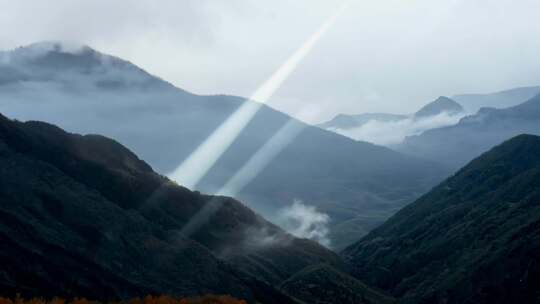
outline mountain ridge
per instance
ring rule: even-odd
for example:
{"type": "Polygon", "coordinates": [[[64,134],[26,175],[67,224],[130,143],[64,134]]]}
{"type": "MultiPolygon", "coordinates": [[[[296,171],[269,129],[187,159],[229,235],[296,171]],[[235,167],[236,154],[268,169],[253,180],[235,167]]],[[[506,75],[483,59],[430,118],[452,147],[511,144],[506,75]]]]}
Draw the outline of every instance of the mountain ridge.
{"type": "Polygon", "coordinates": [[[475,113],[483,107],[501,108],[505,108],[517,105],[528,100],[538,94],[540,94],[540,86],[524,86],[491,93],[484,93],[462,94],[452,96],[452,98],[459,102],[467,108],[468,112],[475,113]]]}
{"type": "Polygon", "coordinates": [[[212,293],[232,294],[243,299],[265,303],[296,303],[291,299],[273,287],[306,266],[323,262],[341,268],[342,263],[337,255],[312,241],[296,238],[270,223],[234,199],[204,195],[179,186],[154,172],[150,166],[117,142],[102,136],[70,134],[53,125],[41,122],[17,122],[0,115],[0,227],[2,276],[0,288],[3,294],[13,295],[17,292],[32,296],[84,296],[96,299],[114,299],[160,293],[185,296],[212,293]],[[217,213],[210,217],[191,234],[185,235],[181,230],[205,205],[218,203],[217,213]],[[272,238],[272,242],[262,243],[250,242],[254,232],[258,237],[272,238]],[[233,255],[223,255],[225,246],[235,250],[233,255]]]}
{"type": "Polygon", "coordinates": [[[452,170],[455,170],[478,155],[509,138],[522,133],[539,134],[540,126],[540,94],[518,105],[503,109],[483,108],[476,114],[463,117],[458,124],[451,126],[429,130],[419,135],[409,137],[400,145],[396,146],[396,150],[413,155],[436,161],[443,164],[452,170]]]}
{"type": "Polygon", "coordinates": [[[393,122],[409,118],[418,119],[428,116],[434,116],[445,112],[452,115],[464,112],[464,108],[458,103],[450,98],[443,96],[441,96],[436,99],[426,104],[412,114],[395,114],[378,112],[372,113],[365,113],[353,115],[345,114],[341,113],[336,115],[333,119],[316,125],[324,129],[333,129],[331,128],[347,129],[361,126],[370,121],[393,122]]]}
{"type": "Polygon", "coordinates": [[[384,146],[392,149],[403,142],[407,136],[421,134],[425,131],[441,127],[456,124],[466,114],[464,108],[458,103],[447,97],[441,96],[422,107],[414,113],[410,114],[367,113],[356,115],[339,114],[333,119],[316,126],[359,141],[365,141],[384,146]]]}
{"type": "Polygon", "coordinates": [[[449,98],[444,96],[440,96],[440,97],[424,106],[413,114],[415,118],[419,118],[438,115],[442,113],[448,113],[449,115],[453,115],[461,113],[465,111],[461,105],[455,101],[449,98]]]}
{"type": "Polygon", "coordinates": [[[540,196],[540,137],[532,135],[519,135],[499,145],[475,159],[451,177],[389,219],[386,223],[372,231],[358,243],[341,252],[353,266],[353,275],[372,286],[382,288],[400,299],[400,303],[436,303],[440,302],[457,303],[535,303],[540,287],[540,271],[537,254],[540,250],[540,208],[538,204],[540,196]]]}

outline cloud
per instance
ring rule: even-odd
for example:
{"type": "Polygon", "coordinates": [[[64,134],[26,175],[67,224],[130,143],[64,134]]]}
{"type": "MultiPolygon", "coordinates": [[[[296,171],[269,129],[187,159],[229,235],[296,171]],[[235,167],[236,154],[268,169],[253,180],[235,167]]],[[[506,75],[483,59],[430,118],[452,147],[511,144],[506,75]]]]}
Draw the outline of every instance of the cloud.
{"type": "Polygon", "coordinates": [[[337,133],[351,138],[357,140],[365,141],[380,145],[391,145],[400,144],[408,136],[417,135],[422,133],[427,130],[456,124],[465,115],[451,115],[445,112],[437,115],[418,119],[412,117],[401,120],[386,122],[384,121],[372,120],[356,128],[347,129],[333,128],[329,129],[337,133]]]}
{"type": "Polygon", "coordinates": [[[198,46],[206,46],[214,40],[214,36],[219,27],[222,12],[234,11],[236,1],[231,1],[234,5],[224,5],[219,2],[208,0],[183,0],[180,5],[178,1],[166,0],[158,2],[146,0],[107,1],[103,0],[88,1],[78,0],[58,0],[53,3],[23,0],[14,2],[12,1],[0,0],[0,4],[5,8],[0,14],[1,19],[0,25],[12,27],[16,26],[18,31],[0,31],[0,37],[6,38],[2,43],[9,43],[21,41],[32,42],[39,40],[54,40],[59,39],[78,40],[82,42],[110,40],[114,38],[127,42],[137,35],[156,35],[163,38],[167,37],[198,46]],[[94,21],[99,17],[99,22],[94,21]]]}
{"type": "Polygon", "coordinates": [[[292,205],[285,207],[279,212],[277,222],[281,227],[297,237],[310,239],[316,241],[325,246],[330,247],[330,241],[328,237],[329,230],[328,226],[330,219],[328,215],[317,210],[316,207],[307,205],[299,200],[295,200],[292,205]]]}
{"type": "Polygon", "coordinates": [[[258,249],[262,247],[282,246],[286,246],[290,243],[291,239],[290,237],[283,233],[278,233],[274,230],[270,229],[266,226],[255,228],[251,227],[244,232],[245,236],[243,241],[242,248],[245,250],[253,249],[258,249]]]}
{"type": "MultiPolygon", "coordinates": [[[[538,37],[540,30],[535,21],[540,2],[536,0],[465,1],[461,0],[440,1],[420,0],[403,1],[385,0],[381,1],[351,1],[350,7],[270,101],[269,105],[293,115],[307,104],[321,108],[321,117],[309,122],[316,123],[329,119],[339,113],[378,112],[408,112],[441,95],[451,95],[476,91],[495,91],[516,86],[537,85],[540,78],[540,61],[536,60],[540,47],[538,37]]],[[[249,96],[336,7],[339,1],[307,0],[290,1],[276,0],[270,4],[262,1],[242,0],[218,1],[214,0],[152,1],[148,0],[94,1],[72,0],[38,1],[26,0],[0,0],[0,49],[7,49],[42,40],[75,40],[128,60],[186,90],[200,94],[214,94],[219,93],[249,96]]]]}

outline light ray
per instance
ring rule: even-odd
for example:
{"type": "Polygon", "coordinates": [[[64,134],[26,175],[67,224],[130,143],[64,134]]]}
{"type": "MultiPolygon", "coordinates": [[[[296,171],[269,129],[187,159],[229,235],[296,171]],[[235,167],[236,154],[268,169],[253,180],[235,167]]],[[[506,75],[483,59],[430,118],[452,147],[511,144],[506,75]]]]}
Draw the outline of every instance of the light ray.
{"type": "Polygon", "coordinates": [[[283,126],[243,165],[241,169],[236,172],[220,190],[216,195],[235,196],[267,166],[283,149],[287,147],[294,138],[303,130],[306,125],[298,121],[291,119],[283,126]]]}
{"type": "MultiPolygon", "coordinates": [[[[280,128],[236,173],[228,181],[216,194],[220,196],[235,196],[250,182],[284,149],[296,138],[307,125],[295,119],[290,119],[287,123],[280,128]]],[[[187,236],[193,234],[203,225],[208,222],[209,218],[219,210],[223,202],[223,198],[217,197],[212,199],[199,210],[182,229],[182,233],[187,236]]],[[[311,111],[307,115],[314,115],[318,112],[311,111]]]]}
{"type": "Polygon", "coordinates": [[[179,167],[169,174],[169,177],[188,188],[193,189],[212,167],[223,153],[228,149],[233,142],[261,107],[274,93],[296,68],[301,61],[306,56],[316,43],[328,30],[333,24],[337,18],[346,7],[347,2],[344,2],[300,48],[261,86],[252,95],[249,100],[247,100],[219,127],[189,156],[181,163],[179,167]]]}

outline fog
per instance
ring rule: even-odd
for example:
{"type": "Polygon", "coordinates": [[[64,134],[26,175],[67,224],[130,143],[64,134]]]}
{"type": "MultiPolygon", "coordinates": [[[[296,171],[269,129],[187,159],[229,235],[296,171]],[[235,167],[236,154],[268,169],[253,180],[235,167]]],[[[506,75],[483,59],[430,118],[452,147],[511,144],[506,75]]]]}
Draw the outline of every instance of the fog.
{"type": "Polygon", "coordinates": [[[276,221],[280,226],[289,232],[298,237],[312,239],[326,246],[331,246],[328,236],[329,230],[328,225],[331,218],[326,214],[318,211],[316,207],[305,204],[299,200],[295,200],[291,205],[284,208],[279,212],[278,218],[276,221]]]}
{"type": "Polygon", "coordinates": [[[405,119],[394,121],[387,121],[371,120],[359,127],[346,129],[336,128],[331,128],[332,131],[354,139],[370,142],[375,144],[388,146],[402,143],[407,136],[418,135],[427,130],[456,124],[466,114],[458,115],[452,115],[444,112],[437,115],[419,118],[410,117],[405,119]]]}

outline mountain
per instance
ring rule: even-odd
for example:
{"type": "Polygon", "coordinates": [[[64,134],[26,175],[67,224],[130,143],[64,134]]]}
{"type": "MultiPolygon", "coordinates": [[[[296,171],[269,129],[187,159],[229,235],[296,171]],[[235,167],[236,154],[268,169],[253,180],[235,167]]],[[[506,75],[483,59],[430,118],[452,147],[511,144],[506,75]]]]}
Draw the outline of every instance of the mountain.
{"type": "Polygon", "coordinates": [[[306,267],[322,263],[341,269],[343,264],[337,255],[313,241],[296,238],[280,229],[232,198],[207,196],[184,188],[156,173],[133,153],[115,141],[99,135],[81,135],[68,133],[53,125],[37,121],[21,122],[10,120],[0,114],[0,294],[8,296],[20,293],[26,296],[43,296],[84,297],[107,300],[154,294],[167,294],[179,296],[199,295],[209,293],[233,295],[253,303],[296,303],[274,287],[306,267]],[[202,221],[197,215],[208,207],[217,210],[202,221]],[[194,221],[199,221],[195,228],[186,230],[194,221]]]}
{"type": "Polygon", "coordinates": [[[540,94],[540,86],[532,86],[530,87],[520,87],[494,93],[482,94],[464,94],[452,96],[453,99],[460,103],[471,113],[475,113],[480,109],[484,107],[501,108],[505,108],[515,106],[528,100],[539,94],[540,94]]]}
{"type": "Polygon", "coordinates": [[[335,303],[346,304],[395,303],[394,299],[372,289],[348,274],[339,271],[334,268],[324,264],[307,267],[283,282],[280,289],[296,298],[311,304],[318,304],[335,303]]]}
{"type": "Polygon", "coordinates": [[[429,130],[419,135],[408,137],[402,144],[394,147],[399,151],[439,162],[451,169],[456,170],[478,155],[512,137],[523,133],[540,134],[540,94],[531,99],[516,106],[503,109],[483,108],[476,114],[462,118],[458,124],[451,126],[429,130]]]}
{"type": "Polygon", "coordinates": [[[342,253],[353,267],[352,274],[370,285],[388,291],[403,303],[538,303],[540,293],[540,137],[531,135],[520,135],[507,141],[472,161],[453,176],[413,203],[404,208],[386,222],[359,242],[349,247],[342,253]]]}
{"type": "MultiPolygon", "coordinates": [[[[117,140],[145,160],[160,173],[169,174],[178,166],[232,113],[245,102],[253,102],[240,97],[219,95],[211,96],[195,95],[174,86],[121,59],[100,53],[86,46],[68,48],[60,43],[40,43],[5,52],[1,55],[0,111],[11,117],[24,121],[41,120],[53,123],[71,132],[86,134],[102,134],[117,140]]],[[[357,237],[381,223],[400,207],[412,201],[444,177],[447,171],[436,164],[364,142],[357,142],[336,134],[307,125],[269,107],[263,105],[258,113],[195,189],[208,193],[217,193],[232,175],[284,125],[292,121],[304,130],[255,178],[235,196],[272,221],[280,222],[282,211],[298,200],[328,215],[331,246],[339,249],[355,241],[357,237]]]]}
{"type": "Polygon", "coordinates": [[[465,114],[463,107],[449,98],[441,96],[437,99],[427,104],[415,113],[406,115],[378,113],[370,113],[355,115],[350,115],[340,114],[330,121],[318,125],[319,127],[348,137],[357,140],[365,141],[393,148],[394,146],[400,144],[408,136],[420,134],[425,131],[435,128],[456,124],[465,114]]]}
{"type": "Polygon", "coordinates": [[[422,118],[430,116],[435,116],[443,113],[447,113],[451,115],[461,114],[464,110],[460,104],[453,100],[447,97],[442,96],[427,104],[413,114],[400,114],[378,113],[366,113],[354,115],[339,114],[331,120],[317,125],[321,128],[326,129],[347,129],[359,127],[371,121],[386,122],[395,122],[411,118],[422,118]]]}
{"type": "Polygon", "coordinates": [[[447,97],[441,96],[434,101],[426,105],[419,110],[413,116],[418,119],[421,118],[438,115],[442,113],[446,113],[450,115],[456,115],[460,114],[464,112],[464,108],[460,104],[453,100],[447,97]]]}

